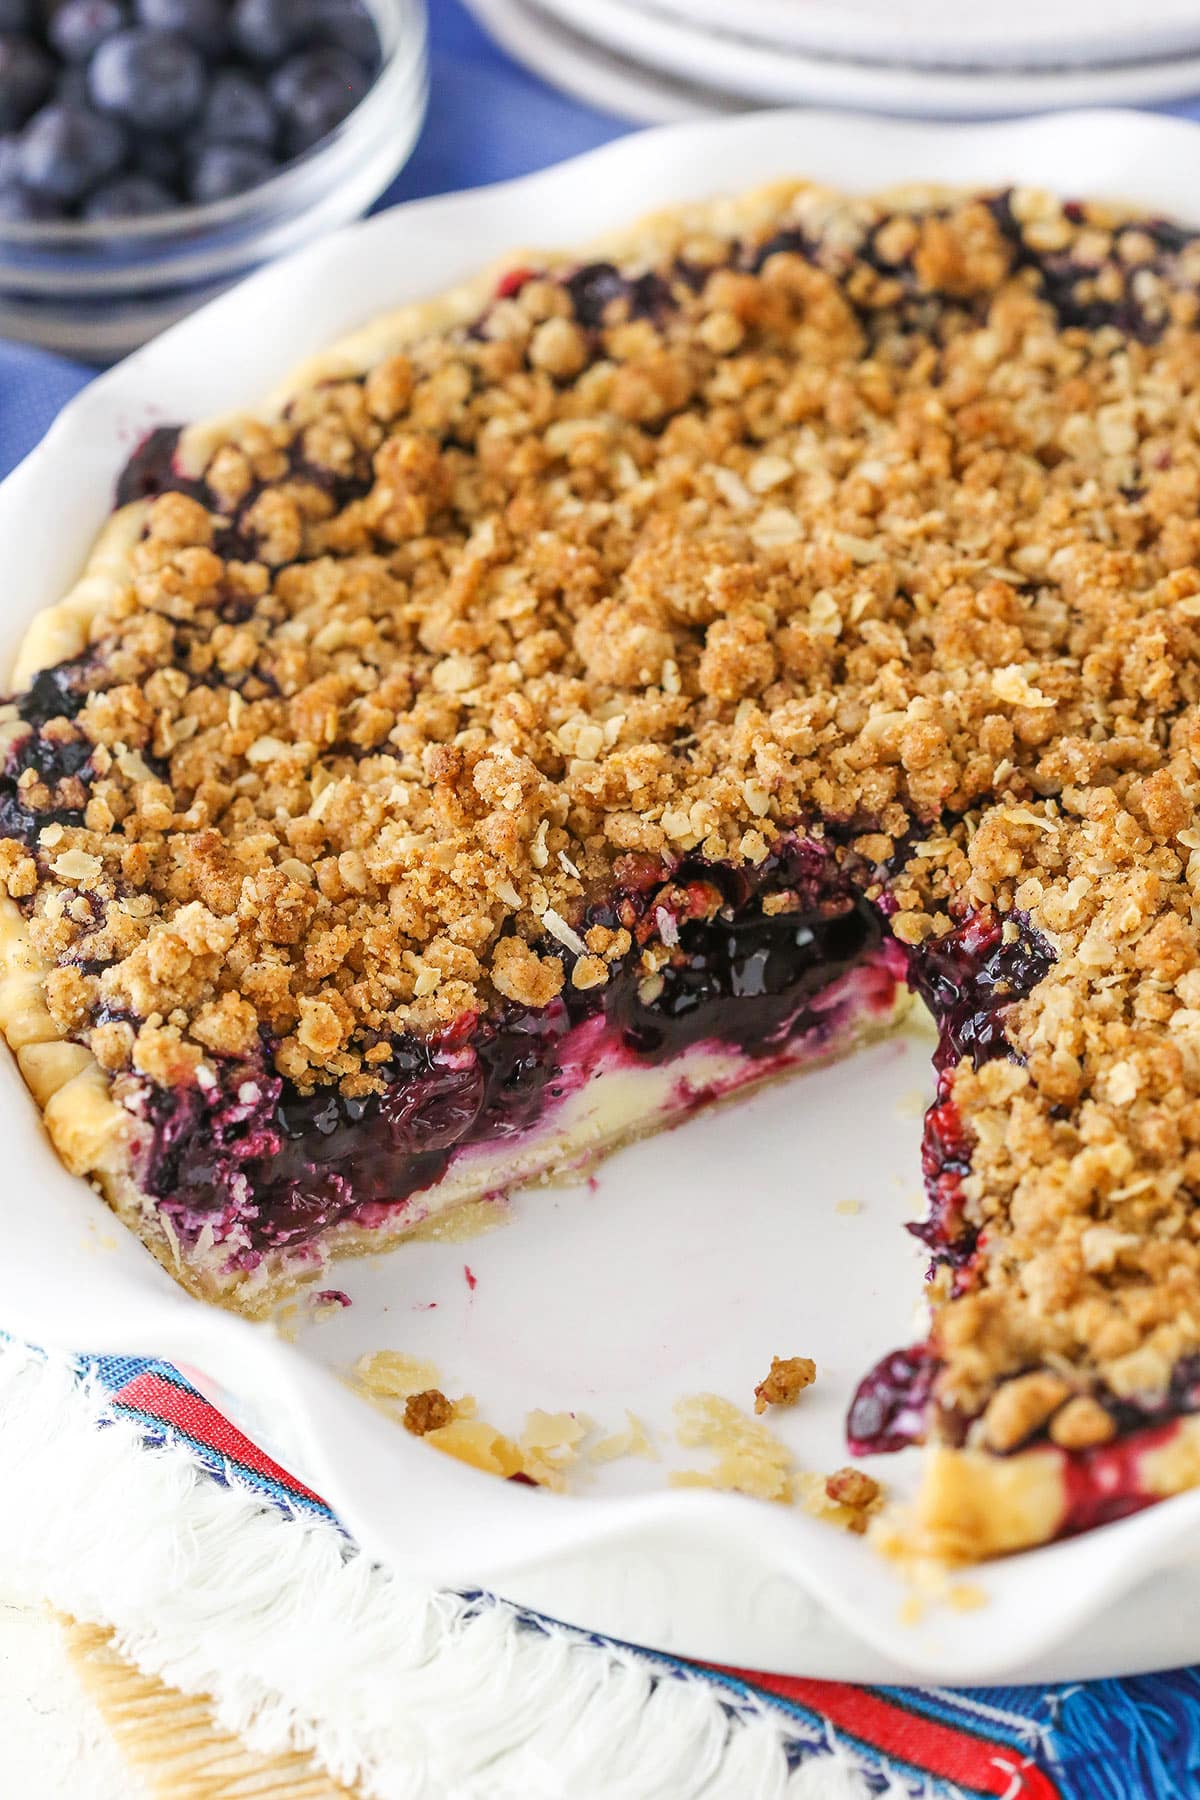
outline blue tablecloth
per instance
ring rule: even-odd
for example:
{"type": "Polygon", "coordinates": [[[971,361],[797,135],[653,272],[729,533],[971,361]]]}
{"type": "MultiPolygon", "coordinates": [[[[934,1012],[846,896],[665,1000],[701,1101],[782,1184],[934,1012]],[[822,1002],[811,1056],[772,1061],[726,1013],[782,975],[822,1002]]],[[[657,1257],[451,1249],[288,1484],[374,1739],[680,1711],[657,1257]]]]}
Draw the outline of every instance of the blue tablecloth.
{"type": "MultiPolygon", "coordinates": [[[[947,1690],[883,1689],[869,1693],[836,1684],[792,1681],[734,1671],[706,1673],[733,1699],[753,1692],[786,1715],[795,1763],[825,1755],[835,1741],[851,1749],[871,1792],[961,1800],[985,1796],[1017,1800],[1195,1800],[1200,1794],[1200,1670],[1180,1670],[1170,1674],[1049,1689],[1001,1688],[955,1694],[947,1690]]],[[[456,0],[431,0],[433,90],[428,124],[415,154],[382,204],[511,177],[599,145],[629,129],[626,123],[569,101],[518,67],[494,47],[456,0]]],[[[46,354],[0,343],[0,476],[35,444],[62,405],[88,381],[90,371],[46,354]]],[[[151,1439],[169,1429],[204,1462],[208,1440],[190,1412],[182,1419],[145,1395],[179,1387],[192,1410],[202,1404],[171,1372],[121,1362],[101,1371],[125,1410],[143,1422],[151,1439]]],[[[214,1474],[228,1468],[227,1448],[213,1462],[214,1474]]],[[[246,1445],[248,1473],[258,1476],[253,1447],[246,1445]]],[[[1170,110],[1200,114],[1200,101],[1170,110]]]]}

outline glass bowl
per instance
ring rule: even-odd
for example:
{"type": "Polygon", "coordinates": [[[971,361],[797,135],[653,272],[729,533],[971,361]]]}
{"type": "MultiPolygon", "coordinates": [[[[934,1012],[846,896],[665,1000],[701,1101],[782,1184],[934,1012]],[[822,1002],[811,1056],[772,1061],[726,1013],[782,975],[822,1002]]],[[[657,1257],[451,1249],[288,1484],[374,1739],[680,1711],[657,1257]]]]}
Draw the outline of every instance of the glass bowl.
{"type": "Polygon", "coordinates": [[[247,193],[216,203],[121,223],[6,223],[0,226],[0,337],[32,343],[81,359],[103,364],[126,354],[259,266],[366,212],[410,156],[424,119],[428,89],[426,24],[423,0],[367,0],[379,30],[384,60],[374,85],[340,128],[307,156],[247,193]]]}

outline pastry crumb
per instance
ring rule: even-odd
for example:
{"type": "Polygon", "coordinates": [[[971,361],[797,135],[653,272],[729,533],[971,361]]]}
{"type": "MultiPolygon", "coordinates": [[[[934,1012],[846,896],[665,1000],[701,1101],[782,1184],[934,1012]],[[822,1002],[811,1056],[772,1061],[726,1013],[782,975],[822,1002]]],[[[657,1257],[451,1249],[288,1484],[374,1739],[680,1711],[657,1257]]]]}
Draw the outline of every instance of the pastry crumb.
{"type": "Polygon", "coordinates": [[[431,1388],[408,1396],[405,1402],[403,1421],[405,1428],[413,1435],[421,1437],[450,1423],[455,1414],[454,1406],[439,1389],[431,1388]]]}
{"type": "Polygon", "coordinates": [[[580,1447],[591,1429],[589,1421],[570,1412],[548,1413],[536,1408],[529,1413],[518,1443],[522,1472],[539,1485],[561,1492],[566,1491],[569,1471],[580,1460],[580,1447]]]}
{"type": "MultiPolygon", "coordinates": [[[[898,1611],[900,1622],[908,1627],[920,1624],[932,1610],[941,1607],[960,1613],[976,1611],[988,1605],[990,1597],[985,1589],[977,1583],[957,1579],[942,1559],[924,1554],[905,1551],[897,1558],[908,1589],[898,1611]]],[[[881,1535],[877,1526],[871,1540],[888,1553],[896,1553],[897,1545],[881,1535]]]]}
{"type": "Polygon", "coordinates": [[[408,1432],[484,1472],[567,1493],[573,1475],[625,1456],[658,1457],[650,1429],[633,1413],[627,1411],[625,1429],[598,1438],[596,1423],[582,1412],[530,1410],[517,1437],[478,1417],[478,1404],[473,1394],[451,1399],[445,1392],[435,1362],[391,1349],[362,1355],[349,1373],[349,1382],[387,1416],[402,1423],[408,1432]]]}
{"type": "Polygon", "coordinates": [[[761,1415],[770,1406],[787,1406],[795,1404],[801,1392],[813,1384],[816,1378],[816,1365],[812,1359],[805,1357],[778,1358],[773,1356],[768,1374],[755,1388],[755,1413],[761,1415]]]}
{"type": "Polygon", "coordinates": [[[786,1504],[792,1501],[793,1453],[767,1427],[724,1398],[710,1393],[683,1397],[675,1406],[678,1442],[686,1448],[705,1448],[714,1451],[715,1459],[712,1469],[672,1471],[669,1484],[679,1487],[706,1487],[786,1504]]]}
{"type": "Polygon", "coordinates": [[[879,1482],[861,1470],[847,1465],[826,1477],[825,1486],[828,1497],[836,1503],[857,1510],[865,1510],[880,1498],[882,1490],[879,1482]]]}
{"type": "Polygon", "coordinates": [[[271,1318],[271,1327],[281,1340],[288,1343],[298,1342],[300,1309],[296,1300],[289,1300],[276,1307],[271,1318]]]}
{"type": "Polygon", "coordinates": [[[439,1369],[432,1361],[394,1351],[386,1350],[364,1354],[354,1365],[351,1375],[352,1384],[371,1399],[403,1399],[420,1392],[438,1388],[440,1381],[439,1369]]]}
{"type": "Polygon", "coordinates": [[[882,1505],[883,1493],[881,1484],[863,1471],[847,1466],[826,1477],[824,1487],[826,1498],[845,1513],[844,1523],[849,1530],[857,1534],[866,1532],[870,1516],[882,1505]]]}
{"type": "Polygon", "coordinates": [[[656,1460],[659,1454],[648,1427],[633,1412],[626,1410],[626,1428],[598,1440],[588,1451],[588,1457],[594,1463],[604,1463],[630,1456],[638,1456],[656,1460]]]}
{"type": "Polygon", "coordinates": [[[912,1628],[921,1623],[927,1612],[929,1603],[926,1597],[911,1590],[905,1597],[899,1609],[899,1623],[912,1628]]]}
{"type": "Polygon", "coordinates": [[[483,1472],[510,1479],[524,1473],[522,1455],[517,1445],[502,1432],[478,1419],[453,1417],[450,1421],[427,1432],[423,1440],[442,1452],[483,1472]]]}
{"type": "Polygon", "coordinates": [[[794,1499],[808,1514],[856,1535],[864,1535],[870,1522],[882,1508],[884,1497],[883,1487],[860,1470],[845,1468],[828,1475],[805,1471],[796,1477],[794,1499]]]}
{"type": "Polygon", "coordinates": [[[568,1478],[573,1467],[580,1462],[581,1446],[593,1427],[587,1418],[569,1413],[549,1413],[537,1408],[529,1413],[518,1440],[475,1416],[475,1402],[470,1399],[453,1404],[451,1419],[434,1425],[423,1434],[426,1442],[485,1473],[562,1493],[568,1491],[568,1478]]]}

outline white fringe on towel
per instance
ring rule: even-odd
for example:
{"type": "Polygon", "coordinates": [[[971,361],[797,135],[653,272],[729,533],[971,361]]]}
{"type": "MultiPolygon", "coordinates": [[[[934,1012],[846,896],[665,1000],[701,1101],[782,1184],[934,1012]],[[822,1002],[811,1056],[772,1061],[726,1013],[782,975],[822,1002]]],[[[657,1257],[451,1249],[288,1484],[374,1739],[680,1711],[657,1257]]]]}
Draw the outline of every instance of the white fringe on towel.
{"type": "MultiPolygon", "coordinates": [[[[453,1594],[434,1593],[369,1561],[320,1519],[283,1517],[244,1488],[224,1488],[199,1471],[181,1446],[146,1451],[135,1425],[110,1415],[102,1391],[78,1384],[70,1368],[15,1345],[0,1345],[0,1568],[7,1586],[86,1621],[112,1626],[121,1655],[185,1693],[211,1696],[218,1723],[261,1752],[308,1751],[334,1776],[378,1800],[811,1800],[866,1800],[865,1764],[830,1736],[827,1750],[789,1769],[783,1720],[759,1704],[725,1705],[703,1681],[661,1679],[644,1660],[564,1628],[529,1630],[503,1602],[470,1603],[453,1594]]],[[[905,1784],[886,1788],[890,1800],[922,1792],[905,1784]]]]}

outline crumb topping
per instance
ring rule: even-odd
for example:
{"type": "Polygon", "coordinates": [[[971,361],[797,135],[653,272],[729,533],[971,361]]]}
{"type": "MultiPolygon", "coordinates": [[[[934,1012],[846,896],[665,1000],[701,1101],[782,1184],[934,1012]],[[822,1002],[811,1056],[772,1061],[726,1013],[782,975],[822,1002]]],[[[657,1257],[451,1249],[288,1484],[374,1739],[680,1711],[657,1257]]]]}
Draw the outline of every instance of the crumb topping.
{"type": "Polygon", "coordinates": [[[969,1283],[937,1285],[941,1406],[1002,1450],[1043,1429],[1066,1445],[1100,1441],[1093,1387],[1124,1401],[1161,1393],[1200,1340],[1200,537],[1200,243],[1185,231],[1027,192],[896,209],[804,189],[756,241],[683,234],[656,269],[566,266],[507,285],[472,329],[429,335],[361,378],[312,386],[276,422],[241,422],[213,447],[202,477],[161,495],[61,703],[0,719],[12,779],[0,823],[0,882],[25,912],[54,1020],[120,1080],[202,1081],[213,1061],[268,1048],[278,1074],[299,1085],[372,1093],[398,1033],[431,1033],[506,999],[541,1008],[566,987],[602,987],[631,946],[619,930],[580,935],[587,903],[632,858],[760,864],[783,828],[835,820],[890,894],[895,938],[917,945],[974,907],[1026,915],[1056,956],[1049,973],[1006,1019],[1015,1057],[956,1069],[952,1092],[972,1153],[964,1191],[981,1246],[969,1283]]]}
{"type": "Polygon", "coordinates": [[[883,1499],[883,1490],[878,1482],[863,1471],[847,1465],[827,1476],[824,1481],[824,1499],[843,1512],[842,1522],[854,1534],[865,1534],[873,1514],[879,1510],[883,1499]]]}
{"type": "Polygon", "coordinates": [[[421,1436],[448,1424],[454,1416],[454,1407],[450,1400],[437,1388],[421,1391],[406,1398],[403,1417],[404,1426],[412,1435],[421,1436]]]}
{"type": "Polygon", "coordinates": [[[812,1359],[804,1357],[780,1358],[773,1356],[768,1374],[755,1388],[755,1414],[760,1415],[770,1406],[793,1405],[803,1391],[813,1384],[816,1378],[816,1366],[812,1359]]]}

